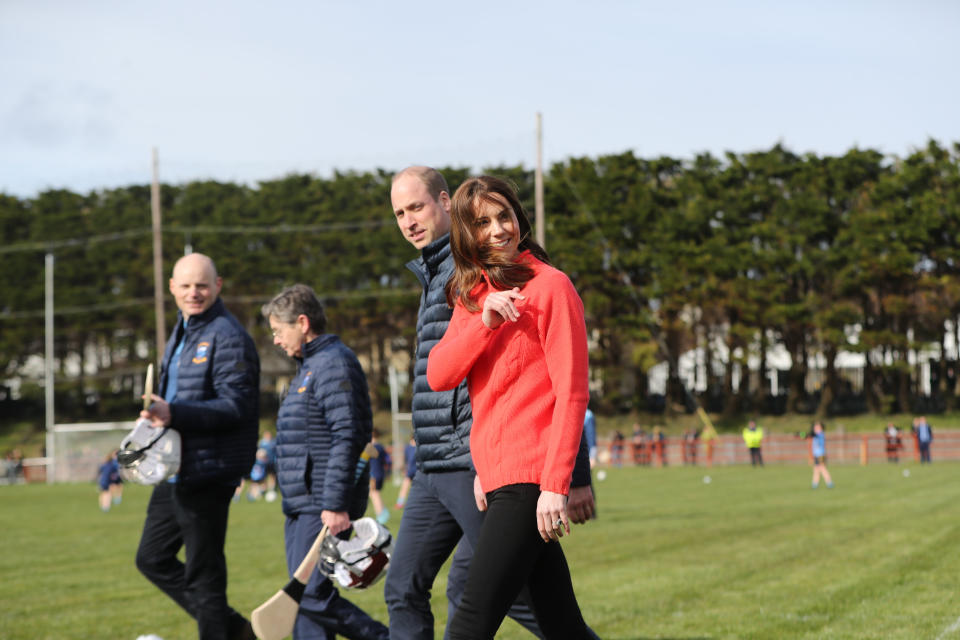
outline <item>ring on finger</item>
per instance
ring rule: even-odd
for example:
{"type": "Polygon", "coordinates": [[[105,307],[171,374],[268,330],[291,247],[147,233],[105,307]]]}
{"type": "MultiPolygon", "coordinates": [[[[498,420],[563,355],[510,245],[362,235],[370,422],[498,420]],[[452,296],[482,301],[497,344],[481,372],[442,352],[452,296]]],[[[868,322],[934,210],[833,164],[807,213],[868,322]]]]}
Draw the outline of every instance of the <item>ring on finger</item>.
{"type": "Polygon", "coordinates": [[[563,522],[561,518],[559,518],[553,523],[554,529],[558,529],[562,527],[563,522]]]}

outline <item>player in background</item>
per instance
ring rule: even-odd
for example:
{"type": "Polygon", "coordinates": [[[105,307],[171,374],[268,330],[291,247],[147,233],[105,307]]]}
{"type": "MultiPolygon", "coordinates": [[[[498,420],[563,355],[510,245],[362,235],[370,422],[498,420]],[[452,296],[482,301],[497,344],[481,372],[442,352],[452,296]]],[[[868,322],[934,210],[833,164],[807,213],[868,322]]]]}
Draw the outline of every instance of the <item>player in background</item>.
{"type": "Polygon", "coordinates": [[[122,500],[122,492],[123,486],[119,471],[119,465],[117,459],[117,450],[113,450],[99,467],[98,472],[99,500],[99,506],[102,512],[107,512],[111,509],[111,504],[120,504],[122,500]]]}
{"type": "Polygon", "coordinates": [[[415,440],[412,436],[404,449],[405,473],[401,483],[395,508],[398,509],[403,509],[410,489],[413,478],[416,473],[416,444],[415,440]]]}
{"type": "Polygon", "coordinates": [[[379,432],[375,427],[372,432],[371,442],[377,454],[371,456],[369,464],[370,468],[369,496],[371,504],[374,509],[377,521],[384,525],[389,521],[390,512],[384,505],[381,492],[392,461],[384,446],[379,441],[379,432]]]}
{"type": "Polygon", "coordinates": [[[276,498],[276,486],[277,482],[276,473],[276,442],[271,431],[265,430],[258,444],[258,449],[263,449],[267,453],[264,485],[265,493],[265,498],[267,502],[273,502],[276,498]]]}
{"type": "Polygon", "coordinates": [[[813,425],[809,436],[811,441],[811,452],[813,459],[813,473],[811,485],[813,489],[818,488],[821,479],[825,482],[827,488],[832,489],[834,486],[831,476],[826,466],[826,444],[824,427],[821,421],[816,421],[813,425]]]}

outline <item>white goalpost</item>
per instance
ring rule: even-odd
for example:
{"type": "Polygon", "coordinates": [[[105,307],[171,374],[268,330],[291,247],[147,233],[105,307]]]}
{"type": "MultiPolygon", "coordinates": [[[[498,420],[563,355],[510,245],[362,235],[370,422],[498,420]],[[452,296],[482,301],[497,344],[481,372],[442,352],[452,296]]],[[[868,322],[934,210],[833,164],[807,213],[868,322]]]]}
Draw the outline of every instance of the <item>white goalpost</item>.
{"type": "Polygon", "coordinates": [[[134,427],[132,422],[116,422],[57,424],[47,432],[47,482],[95,482],[99,465],[104,462],[108,454],[118,448],[123,437],[134,427]]]}
{"type": "Polygon", "coordinates": [[[403,454],[406,442],[412,434],[412,414],[399,412],[399,395],[409,382],[409,377],[405,371],[399,371],[391,364],[388,370],[388,375],[391,398],[391,419],[393,450],[393,456],[392,481],[395,486],[399,486],[405,473],[405,462],[403,458],[403,454]],[[409,429],[403,429],[401,434],[401,424],[409,424],[409,429]]]}

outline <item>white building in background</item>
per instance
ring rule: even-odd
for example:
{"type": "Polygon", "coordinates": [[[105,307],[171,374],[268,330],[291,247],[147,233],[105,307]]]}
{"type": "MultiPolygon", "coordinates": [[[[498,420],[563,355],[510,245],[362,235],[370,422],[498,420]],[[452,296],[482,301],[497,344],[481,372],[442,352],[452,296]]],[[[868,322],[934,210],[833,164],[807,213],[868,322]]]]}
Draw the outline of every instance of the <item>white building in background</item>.
{"type": "MultiPolygon", "coordinates": [[[[679,376],[686,388],[702,394],[707,389],[707,361],[705,349],[701,346],[683,353],[679,359],[679,376]]],[[[792,359],[782,343],[777,342],[766,351],[766,386],[773,396],[785,394],[787,390],[781,382],[790,368],[792,359]]],[[[920,350],[909,350],[907,360],[911,367],[919,367],[919,392],[923,395],[930,395],[932,391],[932,368],[938,365],[940,356],[940,346],[934,343],[920,350]]],[[[862,392],[864,370],[866,359],[864,354],[842,350],[837,355],[834,364],[840,379],[847,381],[855,392],[862,392]]],[[[807,392],[813,392],[819,389],[826,379],[826,357],[821,352],[810,352],[808,356],[808,372],[805,384],[807,392]]],[[[652,394],[665,394],[669,368],[665,360],[648,369],[648,392],[652,394]]],[[[729,357],[729,351],[725,343],[718,337],[711,345],[713,357],[714,379],[723,379],[725,365],[729,357]]],[[[957,349],[956,334],[952,323],[947,322],[945,334],[945,346],[948,359],[960,360],[957,349]]],[[[734,391],[738,390],[745,373],[742,366],[744,354],[742,348],[734,350],[735,363],[733,367],[732,384],[734,391]]],[[[755,379],[759,375],[760,357],[754,350],[746,358],[747,372],[755,379]]],[[[850,342],[856,345],[858,328],[851,332],[850,342]]],[[[887,364],[892,364],[892,358],[887,354],[887,364]]]]}

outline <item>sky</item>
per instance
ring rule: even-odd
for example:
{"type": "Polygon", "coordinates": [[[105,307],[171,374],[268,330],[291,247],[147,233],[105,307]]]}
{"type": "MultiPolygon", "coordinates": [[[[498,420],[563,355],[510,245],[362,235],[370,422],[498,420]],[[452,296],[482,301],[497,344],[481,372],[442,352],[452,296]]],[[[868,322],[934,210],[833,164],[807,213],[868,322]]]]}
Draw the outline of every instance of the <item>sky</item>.
{"type": "Polygon", "coordinates": [[[955,0],[658,1],[603,0],[391,2],[376,0],[250,1],[158,0],[0,0],[0,192],[27,199],[54,187],[80,192],[150,183],[152,148],[158,149],[160,180],[175,184],[208,179],[253,184],[298,172],[328,177],[335,171],[395,171],[411,164],[481,168],[536,164],[536,113],[542,113],[544,167],[574,157],[594,157],[631,151],[644,158],[666,155],[687,160],[704,151],[718,155],[768,149],[779,142],[796,153],[841,154],[855,146],[903,157],[932,138],[945,145],[960,141],[960,3],[955,0]]]}

